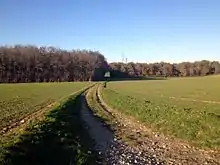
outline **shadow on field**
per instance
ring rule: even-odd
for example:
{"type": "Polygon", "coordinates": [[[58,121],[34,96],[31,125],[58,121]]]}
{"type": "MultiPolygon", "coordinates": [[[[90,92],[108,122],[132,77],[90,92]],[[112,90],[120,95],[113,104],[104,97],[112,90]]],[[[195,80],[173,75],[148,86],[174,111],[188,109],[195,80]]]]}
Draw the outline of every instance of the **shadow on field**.
{"type": "Polygon", "coordinates": [[[133,81],[148,80],[167,80],[167,78],[163,77],[136,77],[122,78],[114,78],[114,77],[109,80],[111,81],[133,81]]]}
{"type": "Polygon", "coordinates": [[[137,81],[142,80],[165,80],[168,78],[164,77],[155,77],[157,76],[152,77],[136,76],[129,75],[129,74],[125,72],[121,72],[120,70],[112,70],[111,72],[111,76],[110,80],[113,81],[132,81],[139,80],[137,81]]]}
{"type": "Polygon", "coordinates": [[[26,133],[20,137],[20,141],[13,145],[6,148],[7,154],[4,155],[4,164],[11,165],[60,165],[83,164],[96,164],[97,157],[93,154],[88,154],[88,152],[92,146],[92,142],[87,133],[83,129],[83,124],[80,117],[79,112],[81,105],[82,98],[79,96],[76,98],[71,98],[64,104],[50,112],[45,121],[39,123],[27,129],[26,133]]]}

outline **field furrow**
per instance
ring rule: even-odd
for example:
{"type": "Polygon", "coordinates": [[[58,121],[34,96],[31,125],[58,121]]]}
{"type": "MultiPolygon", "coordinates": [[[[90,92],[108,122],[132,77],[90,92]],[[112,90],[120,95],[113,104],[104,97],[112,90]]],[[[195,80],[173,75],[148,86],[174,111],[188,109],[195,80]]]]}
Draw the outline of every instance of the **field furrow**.
{"type": "Polygon", "coordinates": [[[36,83],[31,84],[0,84],[0,128],[2,132],[7,130],[20,122],[25,118],[29,116],[33,113],[45,108],[67,96],[84,87],[90,84],[88,83],[40,83],[42,84],[36,83]]]}

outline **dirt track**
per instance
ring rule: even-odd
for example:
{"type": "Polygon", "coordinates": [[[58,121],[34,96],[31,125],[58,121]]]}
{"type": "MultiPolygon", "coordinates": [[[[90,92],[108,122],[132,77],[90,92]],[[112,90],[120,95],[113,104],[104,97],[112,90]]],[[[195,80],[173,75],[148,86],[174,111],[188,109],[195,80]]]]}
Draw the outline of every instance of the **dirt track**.
{"type": "Polygon", "coordinates": [[[118,124],[112,124],[115,126],[110,126],[115,132],[110,131],[101,121],[94,116],[92,112],[88,109],[87,104],[85,98],[82,104],[83,104],[82,108],[81,113],[83,119],[87,124],[89,132],[95,142],[95,149],[99,152],[101,157],[103,157],[105,162],[109,162],[106,164],[174,164],[220,164],[219,156],[215,153],[211,151],[210,152],[204,151],[189,145],[188,143],[174,138],[169,138],[159,134],[153,132],[137,121],[132,118],[127,117],[112,109],[106,104],[102,98],[99,89],[96,85],[96,91],[97,101],[100,105],[102,107],[103,111],[107,111],[107,117],[112,118],[112,123],[115,122],[118,124]],[[128,144],[132,142],[133,145],[128,144]]]}
{"type": "Polygon", "coordinates": [[[142,165],[149,164],[163,164],[162,162],[157,159],[157,158],[152,156],[148,156],[138,150],[131,147],[125,144],[121,141],[118,141],[116,136],[114,135],[112,131],[107,128],[103,123],[94,116],[87,106],[87,104],[85,98],[85,96],[82,103],[81,116],[82,118],[84,122],[85,122],[90,135],[94,141],[94,149],[98,152],[100,156],[103,160],[102,164],[133,164],[138,164],[142,165]]]}

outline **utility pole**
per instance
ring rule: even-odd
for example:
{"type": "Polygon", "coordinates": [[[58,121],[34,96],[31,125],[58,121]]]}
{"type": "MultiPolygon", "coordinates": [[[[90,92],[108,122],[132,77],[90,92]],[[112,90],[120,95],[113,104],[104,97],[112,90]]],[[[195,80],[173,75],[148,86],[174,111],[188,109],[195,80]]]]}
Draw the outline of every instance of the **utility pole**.
{"type": "Polygon", "coordinates": [[[122,53],[122,63],[124,63],[124,53],[122,53]]]}

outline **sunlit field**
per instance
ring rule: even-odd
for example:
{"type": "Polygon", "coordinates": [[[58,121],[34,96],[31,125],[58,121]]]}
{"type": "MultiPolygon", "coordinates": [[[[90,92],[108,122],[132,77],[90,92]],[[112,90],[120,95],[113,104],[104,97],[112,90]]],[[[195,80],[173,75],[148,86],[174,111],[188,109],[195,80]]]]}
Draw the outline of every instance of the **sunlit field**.
{"type": "Polygon", "coordinates": [[[128,115],[130,115],[145,123],[153,129],[165,134],[188,140],[200,146],[212,148],[220,148],[220,76],[210,76],[206,77],[182,78],[174,78],[162,80],[125,81],[109,82],[107,88],[102,91],[104,99],[110,106],[128,115]]]}

